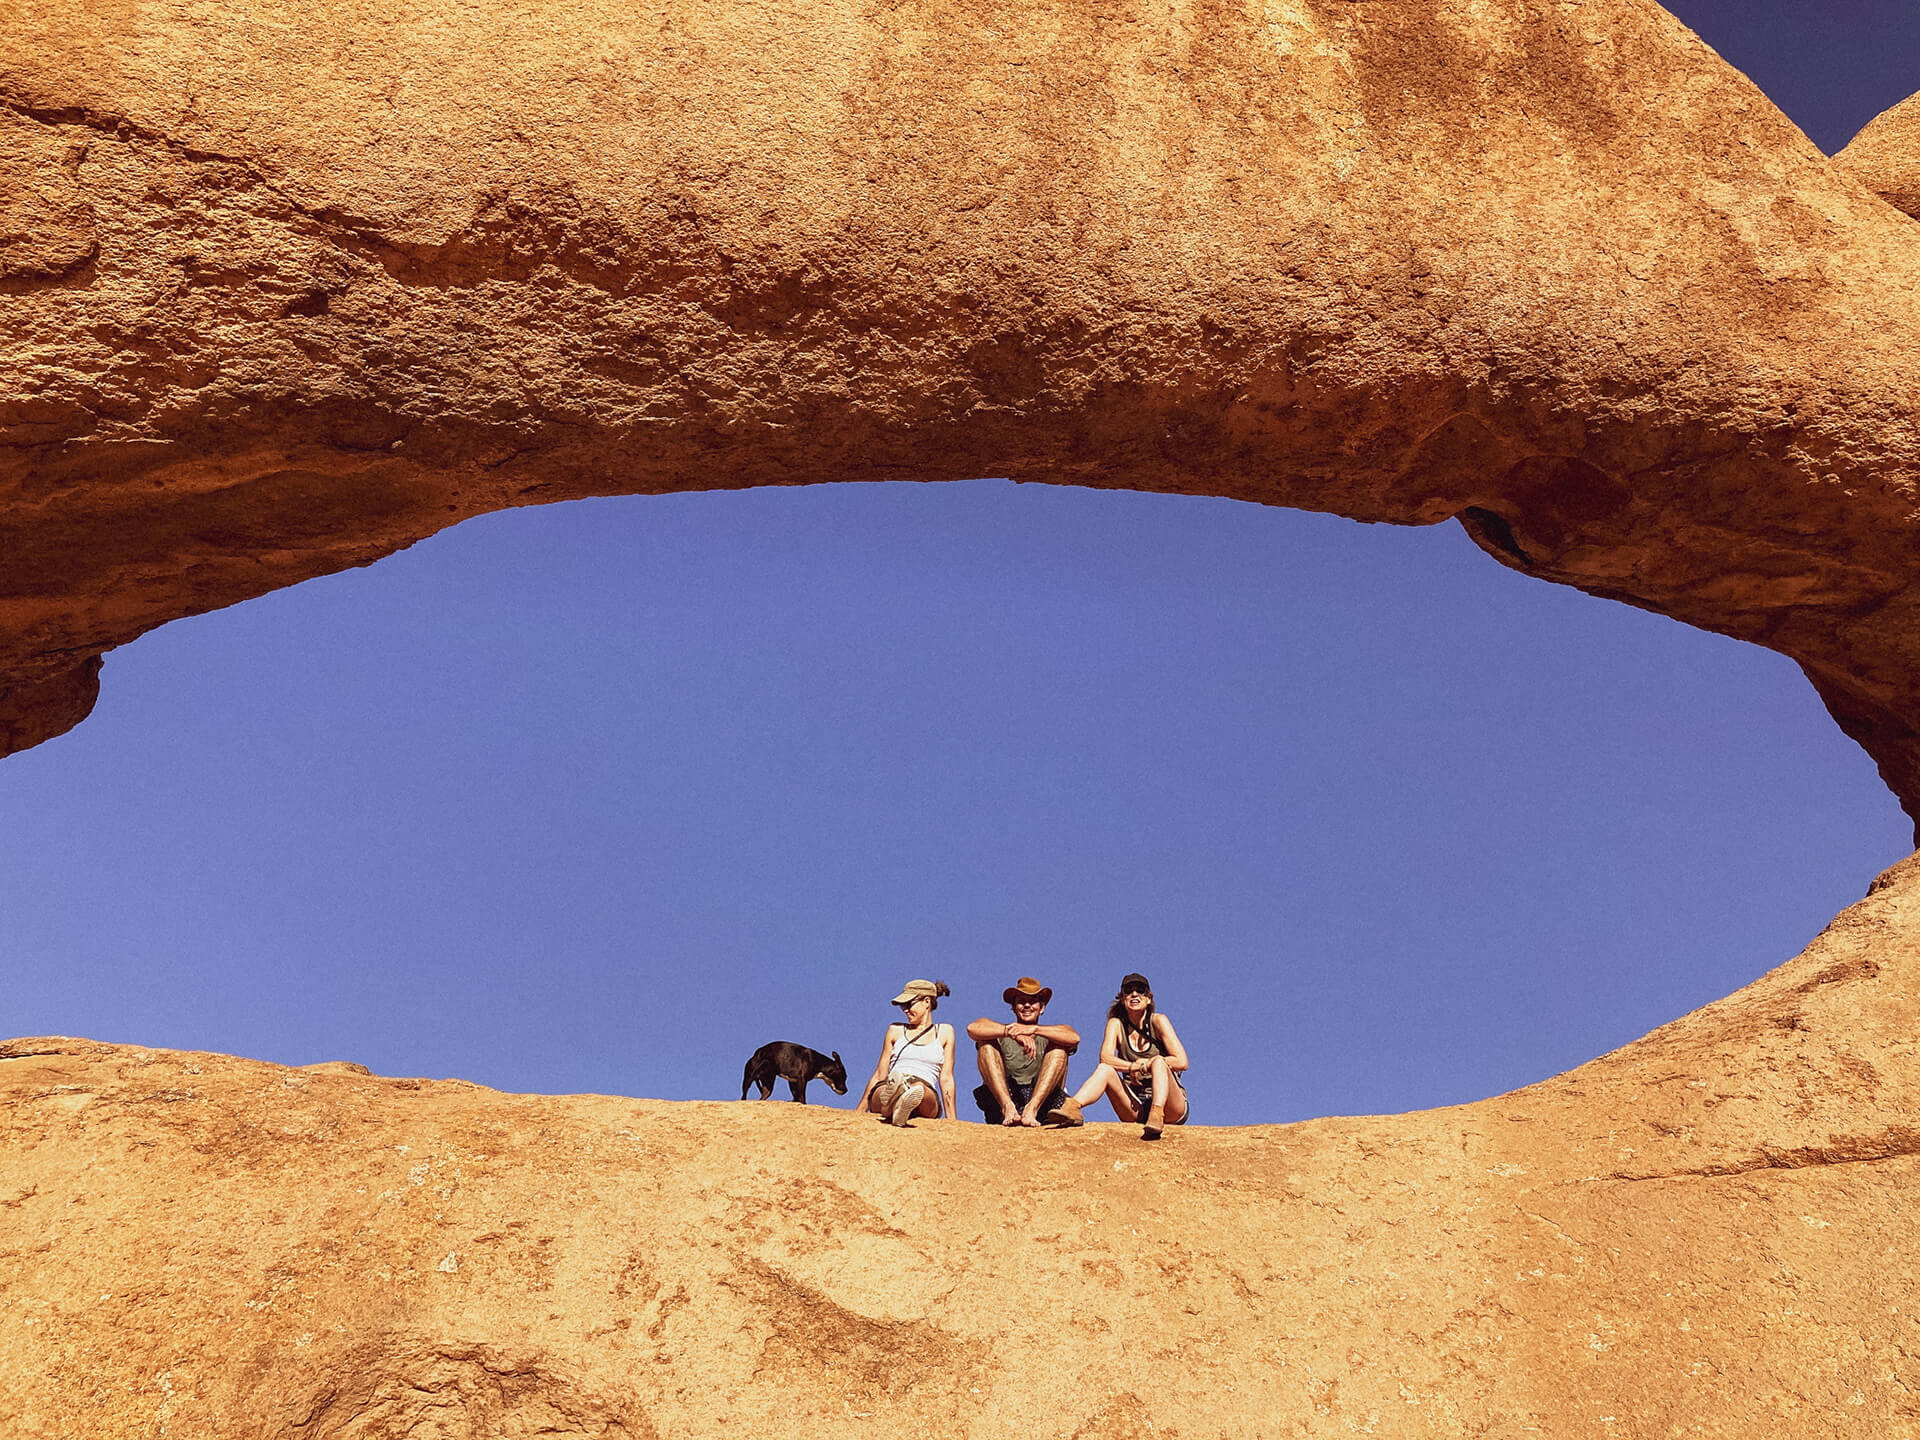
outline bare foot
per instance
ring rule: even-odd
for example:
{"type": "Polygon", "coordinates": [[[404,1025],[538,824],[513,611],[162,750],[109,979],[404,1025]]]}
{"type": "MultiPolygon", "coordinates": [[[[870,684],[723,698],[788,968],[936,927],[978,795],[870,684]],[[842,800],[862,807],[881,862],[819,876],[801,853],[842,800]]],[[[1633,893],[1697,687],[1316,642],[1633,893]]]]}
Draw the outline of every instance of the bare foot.
{"type": "Polygon", "coordinates": [[[1017,1112],[1008,1111],[1000,1124],[1004,1127],[1019,1127],[1022,1123],[1022,1118],[1017,1112]]]}
{"type": "Polygon", "coordinates": [[[1028,1128],[1041,1128],[1041,1122],[1032,1112],[1022,1112],[1018,1117],[1017,1122],[1020,1126],[1028,1128]]]}

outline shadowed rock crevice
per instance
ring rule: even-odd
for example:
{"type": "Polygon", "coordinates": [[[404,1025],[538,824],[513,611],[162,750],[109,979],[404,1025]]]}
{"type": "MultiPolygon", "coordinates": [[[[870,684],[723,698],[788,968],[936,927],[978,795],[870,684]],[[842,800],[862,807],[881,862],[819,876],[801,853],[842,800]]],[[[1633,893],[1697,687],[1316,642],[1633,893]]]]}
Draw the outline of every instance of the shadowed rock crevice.
{"type": "Polygon", "coordinates": [[[553,1361],[515,1358],[484,1344],[455,1345],[409,1342],[397,1335],[379,1346],[352,1346],[339,1355],[334,1374],[307,1403],[287,1408],[269,1381],[260,1397],[276,1417],[257,1429],[260,1440],[392,1440],[425,1434],[445,1440],[655,1440],[658,1433],[629,1401],[591,1393],[553,1361]]]}
{"type": "Polygon", "coordinates": [[[1788,1150],[1770,1151],[1732,1161],[1683,1170],[1639,1173],[1619,1172],[1596,1178],[1611,1181],[1639,1181],[1696,1178],[1718,1179],[1765,1170],[1796,1170],[1818,1167],[1875,1164],[1920,1158],[1920,1129],[1901,1125],[1866,1135],[1835,1135],[1819,1146],[1801,1146],[1788,1150]]]}

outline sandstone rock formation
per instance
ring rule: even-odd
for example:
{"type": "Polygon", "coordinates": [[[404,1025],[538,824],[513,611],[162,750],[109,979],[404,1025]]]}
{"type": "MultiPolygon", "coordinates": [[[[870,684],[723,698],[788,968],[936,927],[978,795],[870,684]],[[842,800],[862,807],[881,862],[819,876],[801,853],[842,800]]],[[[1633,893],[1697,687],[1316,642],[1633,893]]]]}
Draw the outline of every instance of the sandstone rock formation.
{"type": "Polygon", "coordinates": [[[1913,1437],[1920,1431],[1920,1250],[1910,1218],[1920,1171],[1920,856],[1888,873],[1802,955],[1743,992],[1560,1078],[1471,1106],[1412,1115],[1172,1133],[1156,1148],[1116,1124],[1054,1134],[925,1121],[906,1131],[825,1107],[510,1096],[475,1087],[56,1039],[0,1045],[0,1427],[10,1440],[176,1435],[343,1440],[761,1435],[1182,1436],[1913,1437]]]}
{"type": "MultiPolygon", "coordinates": [[[[380,556],[482,510],[579,496],[853,478],[1013,477],[1226,495],[1411,524],[1458,517],[1501,562],[1793,655],[1911,809],[1920,806],[1920,626],[1914,625],[1920,229],[1871,193],[1913,210],[1910,101],[1828,163],[1751,86],[1650,3],[1274,0],[1241,8],[858,4],[165,0],[126,8],[54,0],[0,16],[0,749],[30,746],[87,713],[103,652],[158,624],[380,556]]],[[[0,1435],[383,1437],[833,1432],[1110,1435],[1920,1435],[1917,1250],[1904,1217],[1919,1173],[1920,874],[1909,861],[1795,961],[1746,991],[1558,1080],[1456,1111],[1176,1136],[1150,1150],[1114,1128],[1047,1137],[934,1125],[901,1133],[825,1109],[500,1096],[477,1088],[68,1041],[14,1042],[0,1064],[0,1435]]]]}
{"type": "Polygon", "coordinates": [[[1648,0],[1261,1],[1248,7],[900,4],[551,0],[158,0],[132,8],[49,0],[0,21],[0,743],[27,746],[86,713],[101,653],[160,623],[378,557],[475,512],[577,496],[841,479],[994,476],[1223,495],[1411,524],[1457,517],[1505,564],[1776,648],[1795,658],[1911,809],[1920,806],[1920,633],[1915,606],[1920,230],[1823,157],[1741,76],[1648,0]]]}
{"type": "Polygon", "coordinates": [[[1834,159],[1855,173],[1871,190],[1908,215],[1920,217],[1920,94],[1915,95],[1872,120],[1834,159]]]}

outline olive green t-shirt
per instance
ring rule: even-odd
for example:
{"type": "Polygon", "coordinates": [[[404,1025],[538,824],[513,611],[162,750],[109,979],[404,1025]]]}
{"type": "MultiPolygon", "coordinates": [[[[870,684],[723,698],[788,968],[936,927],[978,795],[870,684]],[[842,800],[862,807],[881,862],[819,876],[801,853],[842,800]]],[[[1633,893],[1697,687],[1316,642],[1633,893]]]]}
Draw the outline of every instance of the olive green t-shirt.
{"type": "Polygon", "coordinates": [[[1035,1050],[1030,1056],[1015,1038],[1003,1035],[997,1042],[1002,1052],[1007,1080],[1012,1084],[1030,1086],[1036,1082],[1041,1063],[1049,1047],[1049,1041],[1044,1037],[1034,1036],[1035,1050]]]}

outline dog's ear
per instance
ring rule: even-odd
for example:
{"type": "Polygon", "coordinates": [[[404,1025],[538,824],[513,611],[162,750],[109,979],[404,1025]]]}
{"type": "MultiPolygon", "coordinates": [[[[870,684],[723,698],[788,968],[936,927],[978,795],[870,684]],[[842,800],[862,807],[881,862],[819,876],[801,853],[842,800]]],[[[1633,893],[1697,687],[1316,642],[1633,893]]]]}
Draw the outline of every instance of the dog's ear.
{"type": "Polygon", "coordinates": [[[838,1050],[831,1052],[832,1059],[837,1062],[841,1060],[838,1050]]]}

